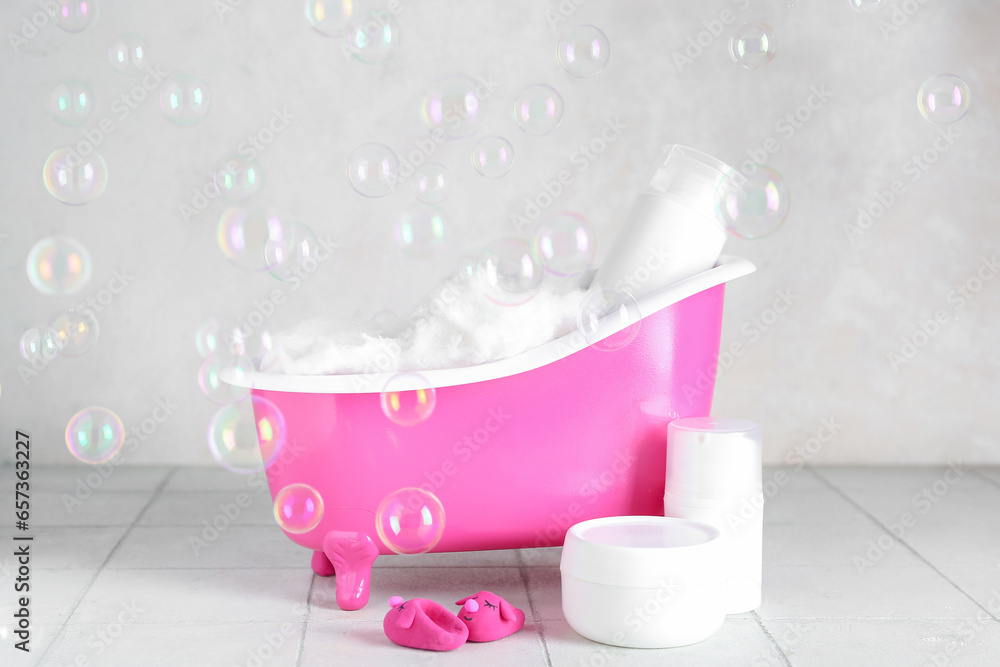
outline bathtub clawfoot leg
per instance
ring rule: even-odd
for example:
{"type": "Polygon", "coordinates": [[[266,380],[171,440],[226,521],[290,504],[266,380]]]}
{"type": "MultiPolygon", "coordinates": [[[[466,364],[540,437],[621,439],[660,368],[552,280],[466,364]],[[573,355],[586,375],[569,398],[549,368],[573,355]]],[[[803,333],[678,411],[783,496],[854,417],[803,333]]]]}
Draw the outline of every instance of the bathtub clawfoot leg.
{"type": "Polygon", "coordinates": [[[335,568],[330,560],[323,551],[314,551],[313,554],[311,564],[313,572],[317,575],[323,577],[333,576],[335,573],[335,568]]]}
{"type": "Polygon", "coordinates": [[[336,572],[336,600],[339,607],[345,610],[356,610],[365,606],[369,598],[369,583],[372,565],[379,554],[374,542],[368,534],[359,532],[329,531],[324,538],[323,547],[324,554],[332,564],[336,572]]]}

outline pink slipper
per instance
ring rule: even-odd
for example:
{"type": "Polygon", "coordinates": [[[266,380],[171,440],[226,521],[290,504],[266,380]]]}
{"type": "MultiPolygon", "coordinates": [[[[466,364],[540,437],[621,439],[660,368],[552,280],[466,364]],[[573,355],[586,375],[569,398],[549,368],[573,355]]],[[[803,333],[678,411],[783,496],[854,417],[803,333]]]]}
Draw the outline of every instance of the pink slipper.
{"type": "Polygon", "coordinates": [[[395,643],[404,646],[421,649],[440,651],[452,650],[464,644],[469,636],[469,627],[439,604],[430,600],[417,598],[404,602],[400,596],[394,596],[388,601],[392,608],[385,616],[383,626],[386,636],[395,643]]]}
{"type": "Polygon", "coordinates": [[[463,607],[458,613],[458,617],[468,628],[468,642],[482,642],[498,640],[519,631],[525,623],[525,613],[499,596],[488,591],[481,591],[476,594],[455,602],[463,607]]]}

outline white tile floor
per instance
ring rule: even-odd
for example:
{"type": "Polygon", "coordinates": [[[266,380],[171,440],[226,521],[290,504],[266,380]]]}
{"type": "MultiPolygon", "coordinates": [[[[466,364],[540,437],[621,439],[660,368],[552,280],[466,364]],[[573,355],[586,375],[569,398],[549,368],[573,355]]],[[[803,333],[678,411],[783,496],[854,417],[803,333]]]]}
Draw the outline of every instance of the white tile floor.
{"type": "MultiPolygon", "coordinates": [[[[0,468],[0,635],[0,665],[288,666],[297,665],[615,665],[1000,665],[1000,469],[969,468],[946,474],[946,468],[853,468],[785,469],[786,483],[774,486],[765,511],[765,601],[756,612],[730,617],[715,636],[695,646],[664,650],[627,650],[591,643],[572,632],[561,613],[557,549],[379,557],[368,608],[346,613],[335,605],[333,580],[312,576],[308,552],[293,544],[273,525],[269,496],[249,479],[213,469],[118,468],[106,480],[79,466],[33,469],[32,654],[12,649],[13,528],[1,513],[13,511],[11,468],[0,468]],[[446,604],[480,589],[494,590],[525,610],[529,619],[523,631],[498,643],[470,644],[445,655],[396,647],[383,636],[380,623],[390,595],[429,597],[446,604]],[[238,493],[248,493],[252,504],[211,542],[197,548],[191,543],[238,493]]],[[[768,468],[764,480],[784,479],[768,468]]]]}

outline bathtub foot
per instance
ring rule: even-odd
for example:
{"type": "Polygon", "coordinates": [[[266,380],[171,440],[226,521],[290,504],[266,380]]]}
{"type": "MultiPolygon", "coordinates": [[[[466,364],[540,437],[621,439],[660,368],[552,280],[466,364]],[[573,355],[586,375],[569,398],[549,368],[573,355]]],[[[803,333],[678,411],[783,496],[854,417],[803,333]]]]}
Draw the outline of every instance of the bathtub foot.
{"type": "Polygon", "coordinates": [[[313,554],[311,564],[313,572],[317,575],[323,577],[333,576],[336,573],[333,564],[323,551],[314,551],[313,554]]]}
{"type": "Polygon", "coordinates": [[[336,600],[339,607],[344,610],[356,610],[365,606],[369,598],[369,584],[372,566],[379,553],[374,542],[368,534],[359,532],[329,531],[323,540],[323,551],[327,559],[331,562],[336,573],[336,600]]]}

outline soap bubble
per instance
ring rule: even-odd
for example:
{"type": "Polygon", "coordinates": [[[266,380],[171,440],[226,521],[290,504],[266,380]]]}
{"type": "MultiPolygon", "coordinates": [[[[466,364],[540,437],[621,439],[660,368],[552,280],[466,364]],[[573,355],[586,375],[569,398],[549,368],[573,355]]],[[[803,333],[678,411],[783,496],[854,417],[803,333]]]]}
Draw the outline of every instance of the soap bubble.
{"type": "Polygon", "coordinates": [[[43,294],[51,296],[66,296],[76,294],[88,284],[92,273],[92,262],[88,250],[78,240],[65,236],[45,237],[37,242],[29,252],[26,264],[28,279],[36,289],[43,294]]]}
{"type": "Polygon", "coordinates": [[[401,212],[395,223],[394,230],[396,242],[403,251],[412,256],[422,258],[432,258],[445,248],[445,231],[446,219],[444,211],[438,207],[423,203],[411,205],[401,212]]]}
{"type": "Polygon", "coordinates": [[[557,55],[560,64],[566,72],[575,77],[584,78],[598,74],[607,66],[610,56],[610,44],[606,35],[599,29],[592,25],[579,25],[563,33],[559,40],[557,55]]]}
{"type": "Polygon", "coordinates": [[[257,472],[271,465],[280,454],[286,438],[286,427],[283,415],[274,403],[260,396],[251,395],[249,399],[222,407],[211,419],[208,429],[208,445],[213,458],[224,468],[233,472],[244,474],[257,472]]]}
{"type": "Polygon", "coordinates": [[[398,179],[399,161],[397,156],[389,147],[376,143],[368,143],[360,146],[351,153],[348,160],[348,176],[352,186],[357,193],[367,197],[382,197],[392,192],[398,179]]]}
{"type": "Polygon", "coordinates": [[[81,356],[89,351],[96,345],[99,335],[99,325],[95,315],[89,311],[79,311],[72,309],[56,316],[49,325],[59,337],[62,345],[62,356],[71,357],[81,356]]]}
{"type": "Polygon", "coordinates": [[[211,95],[206,83],[196,76],[188,74],[179,74],[172,77],[163,83],[159,96],[161,109],[168,120],[172,123],[179,126],[188,126],[198,123],[206,117],[211,105],[211,95]]]}
{"type": "Polygon", "coordinates": [[[398,554],[412,554],[425,553],[433,549],[441,539],[445,526],[445,512],[440,500],[431,492],[415,487],[409,487],[395,491],[384,498],[376,511],[376,526],[379,537],[385,546],[398,554]]]}
{"type": "Polygon", "coordinates": [[[271,275],[280,280],[290,282],[303,279],[303,273],[310,273],[318,267],[319,263],[318,255],[319,243],[313,230],[305,224],[291,222],[282,224],[267,240],[264,247],[264,262],[271,275]]]}
{"type": "Polygon", "coordinates": [[[536,84],[527,87],[520,91],[516,97],[512,107],[514,119],[518,126],[526,133],[538,136],[548,134],[560,124],[563,117],[563,100],[557,91],[552,87],[542,84],[536,84]]]}
{"type": "Polygon", "coordinates": [[[47,4],[51,6],[50,11],[54,17],[58,27],[67,32],[80,32],[88,28],[96,21],[98,10],[96,0],[55,0],[47,4]]]}
{"type": "Polygon", "coordinates": [[[888,5],[888,0],[848,0],[848,3],[855,12],[863,14],[874,14],[883,10],[888,5]]]}
{"type": "Polygon", "coordinates": [[[220,195],[229,202],[237,203],[249,199],[259,192],[263,184],[263,171],[261,166],[257,161],[240,156],[232,156],[216,169],[213,175],[213,182],[220,195]]]}
{"type": "Polygon", "coordinates": [[[752,174],[744,179],[739,179],[739,187],[726,189],[720,192],[719,208],[722,218],[729,232],[744,239],[757,239],[775,232],[787,218],[790,208],[790,197],[783,180],[777,172],[767,166],[759,166],[752,174]]]}
{"type": "Polygon", "coordinates": [[[73,148],[65,147],[54,150],[46,160],[43,170],[43,181],[48,192],[61,202],[72,205],[81,205],[97,199],[103,192],[107,184],[108,177],[106,164],[100,154],[93,152],[86,156],[79,155],[73,148]]]}
{"type": "Polygon", "coordinates": [[[270,332],[260,327],[260,320],[253,318],[252,314],[244,320],[240,320],[241,324],[233,327],[224,334],[226,349],[229,354],[235,357],[245,357],[250,359],[255,367],[261,370],[266,370],[267,362],[274,361],[279,348],[270,332]]]}
{"type": "Polygon", "coordinates": [[[770,63],[774,57],[776,44],[773,30],[768,25],[758,22],[749,22],[737,28],[730,41],[730,54],[734,62],[749,69],[757,69],[770,63]]]}
{"type": "Polygon", "coordinates": [[[449,194],[451,186],[451,173],[444,165],[437,163],[428,163],[415,170],[412,182],[412,188],[417,199],[425,203],[436,204],[445,200],[449,194]]]}
{"type": "Polygon", "coordinates": [[[483,101],[479,99],[476,92],[479,84],[469,77],[457,75],[440,79],[432,83],[422,99],[421,114],[424,121],[431,128],[440,128],[448,137],[457,138],[470,136],[476,132],[481,116],[483,101]]]}
{"type": "Polygon", "coordinates": [[[968,85],[962,78],[951,74],[942,74],[932,77],[923,83],[918,93],[918,106],[921,113],[926,120],[942,125],[956,122],[965,116],[971,104],[971,97],[968,85]]]}
{"type": "Polygon", "coordinates": [[[478,258],[479,252],[474,253],[465,253],[460,257],[458,265],[458,277],[463,280],[469,280],[475,278],[477,270],[478,258]]]}
{"type": "Polygon", "coordinates": [[[49,361],[59,356],[62,350],[62,341],[56,331],[50,327],[40,326],[26,330],[20,340],[20,351],[25,360],[32,364],[45,360],[49,361]]]}
{"type": "Polygon", "coordinates": [[[476,275],[478,285],[490,300],[501,305],[517,305],[527,302],[538,292],[543,278],[542,267],[530,244],[523,240],[515,238],[505,238],[494,241],[481,251],[477,262],[476,275]]]}
{"type": "Polygon", "coordinates": [[[392,58],[400,47],[400,31],[397,23],[390,13],[383,10],[367,12],[356,19],[351,21],[347,29],[347,43],[355,58],[359,61],[366,64],[381,64],[392,58]]]}
{"type": "Polygon", "coordinates": [[[195,345],[201,358],[207,358],[216,353],[224,349],[224,345],[221,334],[222,324],[214,317],[205,320],[201,323],[195,333],[195,345]]]}
{"type": "Polygon", "coordinates": [[[250,271],[260,271],[267,270],[264,253],[266,245],[270,240],[283,238],[284,223],[278,217],[260,209],[248,209],[237,207],[229,207],[222,213],[217,226],[217,240],[220,248],[225,256],[238,267],[250,271]]]}
{"type": "Polygon", "coordinates": [[[578,329],[590,346],[602,351],[615,351],[628,345],[638,334],[641,324],[641,317],[636,300],[628,293],[622,290],[610,289],[595,289],[588,293],[580,304],[577,317],[578,329]]]}
{"type": "Polygon", "coordinates": [[[432,414],[436,405],[436,390],[428,385],[424,377],[416,373],[406,372],[395,375],[387,382],[380,395],[380,403],[384,414],[394,423],[401,426],[412,426],[425,422],[432,414]]]}
{"type": "Polygon", "coordinates": [[[49,108],[54,119],[59,123],[66,126],[78,126],[84,123],[91,114],[95,104],[94,94],[89,87],[82,83],[74,81],[68,81],[59,84],[52,90],[49,96],[49,108]]]}
{"type": "Polygon", "coordinates": [[[580,215],[569,212],[558,212],[543,220],[536,229],[534,236],[534,248],[546,271],[556,276],[576,276],[588,270],[595,256],[596,248],[593,231],[589,223],[580,215]]]}
{"type": "Polygon", "coordinates": [[[65,431],[65,442],[71,454],[80,461],[93,464],[103,463],[113,458],[120,450],[124,441],[125,429],[121,419],[111,410],[101,407],[88,407],[78,412],[70,418],[65,431]]]}
{"type": "Polygon", "coordinates": [[[147,65],[148,45],[143,38],[134,34],[129,33],[117,36],[109,48],[109,60],[113,69],[120,74],[127,76],[137,75],[145,71],[147,65]]]}
{"type": "Polygon", "coordinates": [[[294,534],[301,534],[309,532],[318,526],[324,513],[324,506],[322,498],[318,491],[311,486],[301,483],[296,483],[283,487],[275,497],[274,506],[274,513],[277,523],[284,531],[294,534]]]}
{"type": "Polygon", "coordinates": [[[307,0],[305,6],[306,17],[313,28],[322,34],[331,37],[341,37],[345,34],[353,12],[353,0],[307,0]]]}
{"type": "Polygon", "coordinates": [[[216,354],[205,359],[199,369],[198,376],[198,383],[204,395],[213,402],[220,404],[229,404],[243,399],[250,393],[250,388],[233,385],[222,381],[220,376],[222,371],[227,368],[231,368],[237,380],[247,380],[252,374],[255,369],[251,360],[246,357],[232,357],[226,354],[216,354]]]}
{"type": "Polygon", "coordinates": [[[478,140],[473,147],[471,157],[473,165],[477,172],[484,176],[493,178],[502,177],[511,169],[514,159],[513,147],[508,140],[499,136],[487,136],[478,140]]]}

